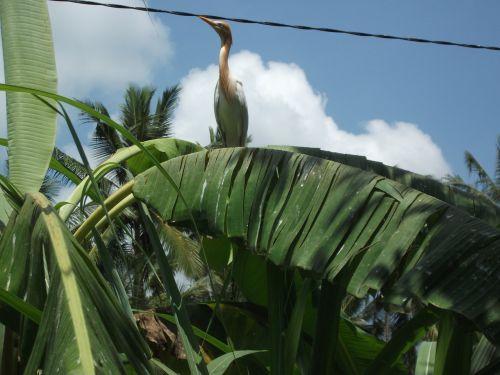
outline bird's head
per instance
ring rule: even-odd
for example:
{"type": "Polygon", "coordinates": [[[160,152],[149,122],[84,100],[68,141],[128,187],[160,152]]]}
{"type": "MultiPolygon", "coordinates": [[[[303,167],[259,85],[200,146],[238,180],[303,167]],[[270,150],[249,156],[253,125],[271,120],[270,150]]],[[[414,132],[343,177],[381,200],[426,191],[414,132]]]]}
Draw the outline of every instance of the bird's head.
{"type": "Polygon", "coordinates": [[[221,40],[221,43],[224,44],[228,42],[231,43],[232,41],[232,36],[230,27],[228,23],[224,21],[216,20],[212,20],[206,17],[200,16],[199,18],[210,25],[218,34],[221,40]]]}

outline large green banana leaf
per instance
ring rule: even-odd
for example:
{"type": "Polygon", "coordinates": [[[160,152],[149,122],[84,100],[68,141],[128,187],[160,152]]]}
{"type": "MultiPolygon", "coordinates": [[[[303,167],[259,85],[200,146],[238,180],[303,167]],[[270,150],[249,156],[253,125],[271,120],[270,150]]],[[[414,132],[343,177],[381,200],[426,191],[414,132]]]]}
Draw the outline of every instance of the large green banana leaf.
{"type": "MultiPolygon", "coordinates": [[[[1,0],[0,5],[0,20],[1,26],[5,76],[6,83],[16,85],[29,87],[55,93],[57,89],[57,79],[51,29],[48,8],[46,0],[1,0]]],[[[55,144],[56,128],[56,113],[45,104],[32,95],[20,93],[7,92],[7,116],[9,152],[9,170],[11,182],[22,192],[35,192],[40,188],[51,158],[53,148],[55,144]]]]}
{"type": "MultiPolygon", "coordinates": [[[[46,374],[63,374],[126,373],[121,353],[124,353],[138,373],[146,373],[150,370],[148,349],[130,316],[124,311],[100,273],[54,211],[42,193],[26,194],[26,200],[19,212],[13,212],[0,242],[0,287],[16,295],[43,312],[39,326],[25,320],[15,324],[15,320],[2,322],[15,331],[17,324],[20,335],[20,358],[26,365],[25,374],[36,374],[39,368],[46,374]]],[[[8,306],[0,306],[0,317],[5,319],[13,315],[8,306]]]]}
{"type": "Polygon", "coordinates": [[[134,195],[154,208],[167,220],[174,223],[189,223],[191,211],[201,230],[213,234],[222,234],[242,243],[249,249],[266,257],[275,264],[310,271],[318,277],[333,280],[348,262],[359,254],[363,255],[349,286],[350,293],[361,296],[370,289],[383,289],[393,303],[403,305],[411,298],[462,314],[472,321],[494,342],[500,343],[500,280],[497,276],[500,271],[500,233],[488,224],[441,200],[379,175],[325,159],[276,150],[235,148],[200,152],[165,162],[163,166],[178,184],[190,208],[185,207],[175,190],[165,183],[161,174],[154,168],[136,177],[134,195]]]}
{"type": "Polygon", "coordinates": [[[363,156],[345,154],[327,151],[316,148],[285,146],[269,146],[269,148],[293,152],[297,152],[333,161],[372,172],[398,182],[432,196],[464,210],[496,227],[500,227],[500,206],[493,204],[487,197],[480,194],[473,195],[455,188],[448,184],[443,184],[431,177],[418,174],[396,167],[388,166],[380,162],[370,160],[363,156]]]}

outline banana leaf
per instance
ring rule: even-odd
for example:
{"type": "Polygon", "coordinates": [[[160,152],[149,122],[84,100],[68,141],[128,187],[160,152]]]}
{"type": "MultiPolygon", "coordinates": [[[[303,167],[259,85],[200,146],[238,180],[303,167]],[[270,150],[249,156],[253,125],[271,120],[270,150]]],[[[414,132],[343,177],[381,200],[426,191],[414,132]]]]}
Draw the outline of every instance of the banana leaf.
{"type": "Polygon", "coordinates": [[[297,153],[265,149],[235,148],[204,151],[173,159],[162,164],[178,185],[187,201],[188,207],[180,200],[175,190],[165,184],[159,171],[153,168],[137,176],[133,190],[135,196],[154,208],[168,222],[189,225],[190,213],[194,216],[201,230],[214,236],[223,235],[241,243],[248,249],[280,266],[304,270],[321,279],[333,280],[349,261],[359,254],[363,255],[347,291],[361,297],[370,289],[379,290],[383,288],[392,303],[404,307],[412,297],[420,302],[456,312],[468,318],[493,342],[500,343],[500,279],[496,276],[500,271],[500,232],[485,222],[448,203],[391,179],[341,163],[297,153]]]}
{"type": "Polygon", "coordinates": [[[345,154],[327,151],[316,148],[285,146],[269,146],[269,148],[302,153],[307,155],[314,156],[348,165],[375,173],[401,183],[404,185],[425,193],[466,211],[470,214],[479,218],[497,227],[500,225],[500,206],[495,205],[487,198],[481,194],[473,194],[460,190],[449,184],[444,184],[430,176],[426,176],[411,172],[398,167],[387,166],[380,162],[370,160],[363,156],[345,154]]]}
{"type": "MultiPolygon", "coordinates": [[[[6,83],[34,88],[55,93],[57,89],[57,79],[54,52],[47,0],[1,0],[0,5],[0,21],[2,33],[2,41],[6,83]]],[[[9,170],[11,182],[23,192],[35,192],[40,188],[49,165],[55,143],[56,131],[56,114],[53,110],[33,96],[22,93],[7,92],[7,119],[9,154],[9,170]]]]}

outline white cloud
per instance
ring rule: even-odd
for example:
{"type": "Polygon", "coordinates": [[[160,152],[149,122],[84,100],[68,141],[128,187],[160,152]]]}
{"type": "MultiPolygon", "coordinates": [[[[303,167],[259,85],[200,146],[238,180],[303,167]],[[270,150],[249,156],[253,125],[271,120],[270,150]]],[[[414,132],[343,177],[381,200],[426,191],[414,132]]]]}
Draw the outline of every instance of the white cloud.
{"type": "MultiPolygon", "coordinates": [[[[59,90],[62,94],[74,97],[84,97],[97,90],[102,94],[122,96],[125,86],[130,82],[152,82],[156,73],[166,69],[166,65],[173,54],[173,45],[169,36],[169,28],[163,24],[153,15],[142,12],[136,12],[99,7],[50,2],[49,7],[53,31],[59,82],[59,90]]],[[[137,0],[117,1],[129,5],[141,6],[144,2],[137,0]]]]}
{"type": "MultiPolygon", "coordinates": [[[[168,69],[168,63],[173,55],[173,44],[170,38],[169,28],[160,22],[158,18],[143,12],[136,12],[91,6],[50,2],[49,7],[55,47],[59,92],[69,97],[86,98],[91,97],[95,93],[99,93],[99,99],[106,97],[117,102],[121,101],[125,87],[131,82],[143,84],[154,81],[154,77],[159,73],[168,69]]],[[[3,91],[0,95],[0,136],[6,136],[5,96],[3,91]]],[[[142,6],[143,2],[139,0],[122,0],[117,2],[129,5],[142,6]]],[[[0,80],[4,83],[3,56],[0,48],[0,80]]]]}
{"type": "MultiPolygon", "coordinates": [[[[252,146],[260,146],[272,144],[320,147],[325,150],[362,155],[389,165],[395,165],[418,173],[429,174],[440,177],[452,171],[439,149],[429,136],[420,130],[417,125],[404,122],[397,122],[390,124],[382,120],[371,120],[364,125],[364,133],[354,134],[339,128],[333,119],[325,113],[326,97],[313,90],[301,68],[294,64],[275,62],[264,63],[258,54],[247,51],[243,51],[233,55],[230,64],[235,76],[243,82],[249,110],[249,132],[253,138],[252,146]]],[[[176,136],[205,144],[209,143],[208,126],[215,126],[215,118],[213,112],[213,92],[218,76],[218,69],[216,65],[211,65],[205,69],[193,69],[182,81],[183,89],[176,114],[175,125],[176,136]]]]}

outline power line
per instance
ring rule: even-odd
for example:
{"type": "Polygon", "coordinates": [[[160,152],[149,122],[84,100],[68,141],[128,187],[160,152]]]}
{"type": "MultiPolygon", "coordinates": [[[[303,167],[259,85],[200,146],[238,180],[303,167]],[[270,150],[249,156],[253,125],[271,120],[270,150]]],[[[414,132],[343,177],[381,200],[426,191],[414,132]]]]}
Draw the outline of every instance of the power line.
{"type": "Polygon", "coordinates": [[[266,26],[287,28],[310,31],[317,31],[330,33],[345,34],[360,37],[368,37],[392,40],[398,40],[408,42],[460,47],[464,48],[488,50],[493,51],[500,51],[500,47],[496,46],[489,46],[439,40],[432,40],[413,37],[408,37],[352,31],[330,28],[288,24],[269,21],[261,21],[239,18],[217,16],[215,15],[199,14],[187,12],[145,7],[135,7],[118,4],[106,3],[100,3],[88,0],[49,0],[55,2],[62,2],[86,5],[108,7],[118,9],[124,9],[154,13],[160,13],[186,17],[196,17],[203,16],[217,20],[224,20],[238,23],[251,24],[256,24],[266,26]]]}

